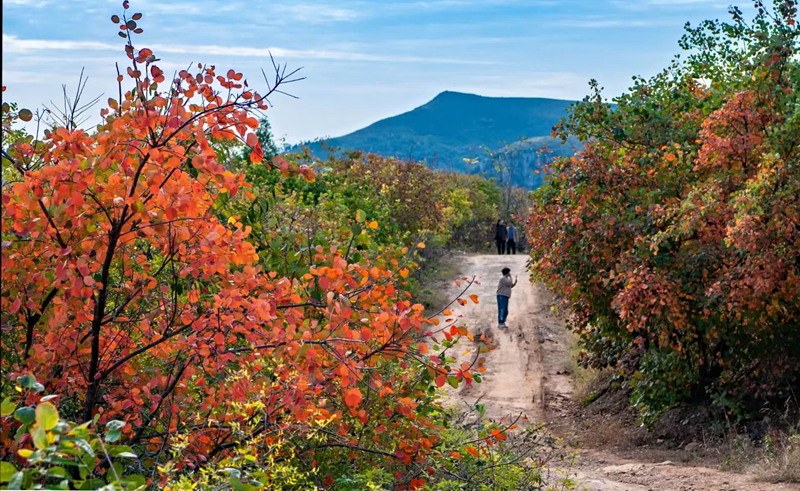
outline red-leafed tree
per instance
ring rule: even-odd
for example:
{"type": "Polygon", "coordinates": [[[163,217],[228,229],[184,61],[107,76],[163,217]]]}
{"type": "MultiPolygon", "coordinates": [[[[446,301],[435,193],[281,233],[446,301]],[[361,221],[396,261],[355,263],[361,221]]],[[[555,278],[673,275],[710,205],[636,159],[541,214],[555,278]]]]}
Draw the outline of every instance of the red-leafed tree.
{"type": "MultiPolygon", "coordinates": [[[[150,488],[210,486],[296,488],[377,485],[416,490],[432,479],[477,483],[494,482],[484,463],[491,458],[495,468],[515,465],[514,480],[540,480],[538,465],[521,468],[522,458],[502,450],[513,423],[477,423],[452,435],[437,387],[480,381],[481,359],[457,366],[448,350],[468,331],[448,310],[446,323],[426,318],[405,290],[414,252],[395,244],[376,246],[370,238],[381,225],[362,211],[352,212],[351,227],[325,222],[347,205],[322,207],[305,237],[297,228],[308,215],[292,195],[270,191],[275,207],[268,221],[236,215],[253,199],[252,181],[231,169],[264,165],[279,170],[283,178],[315,180],[314,171],[277,157],[265,159],[256,130],[258,112],[268,109],[267,99],[298,78],[275,64],[275,79],[259,94],[239,72],[198,65],[167,78],[152,50],[133,46],[142,14],[130,14],[126,0],[123,15],[114,17],[130,64],[118,78],[119,96],[100,111],[102,121],[90,131],[79,128],[70,112],[39,139],[15,128],[16,122],[44,116],[3,104],[2,283],[2,448],[3,480],[11,466],[23,466],[10,480],[18,486],[51,485],[99,486],[107,482],[134,488],[145,481],[150,488]],[[227,165],[223,152],[247,145],[251,165],[227,165]],[[92,425],[107,425],[106,443],[125,442],[108,450],[92,425]],[[279,216],[294,216],[292,226],[270,225],[279,216]],[[118,458],[135,459],[123,468],[118,458]],[[63,420],[91,425],[74,427],[63,420]]],[[[521,441],[530,454],[535,431],[521,441]]]]}
{"type": "Polygon", "coordinates": [[[528,222],[535,274],[566,296],[588,351],[588,362],[596,366],[614,366],[631,376],[635,403],[650,417],[680,401],[710,397],[722,406],[737,412],[748,402],[793,398],[800,375],[800,201],[800,64],[797,57],[800,37],[796,2],[780,0],[771,9],[758,0],[753,19],[733,8],[734,23],[708,22],[689,30],[680,44],[691,53],[686,62],[678,62],[650,80],[641,79],[611,107],[604,103],[599,90],[573,108],[572,115],[557,128],[562,137],[572,133],[587,142],[585,149],[572,159],[557,159],[528,222]]]}

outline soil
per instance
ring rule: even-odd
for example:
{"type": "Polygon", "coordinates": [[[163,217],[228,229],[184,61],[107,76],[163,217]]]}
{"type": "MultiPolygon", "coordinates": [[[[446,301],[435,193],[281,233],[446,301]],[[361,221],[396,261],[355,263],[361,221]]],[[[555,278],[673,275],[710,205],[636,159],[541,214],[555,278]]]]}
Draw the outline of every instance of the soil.
{"type": "MultiPolygon", "coordinates": [[[[564,322],[552,311],[555,299],[545,287],[527,282],[526,255],[465,255],[459,267],[465,277],[478,280],[466,294],[478,294],[479,303],[461,307],[459,312],[472,332],[491,338],[495,349],[485,354],[484,382],[448,395],[453,404],[485,403],[486,416],[494,419],[513,418],[522,413],[532,422],[545,422],[550,432],[564,440],[578,455],[574,466],[570,471],[579,484],[579,488],[593,491],[654,490],[696,491],[759,491],[800,490],[797,484],[770,484],[758,482],[753,474],[727,472],[717,469],[723,455],[697,443],[705,430],[706,416],[699,408],[684,408],[665,418],[660,430],[644,431],[637,425],[635,411],[628,409],[628,398],[621,391],[607,391],[586,408],[573,399],[573,383],[568,356],[568,334],[564,322]],[[507,330],[497,326],[496,288],[502,267],[508,267],[521,278],[510,299],[507,330]]],[[[454,286],[451,294],[462,289],[454,286]]]]}

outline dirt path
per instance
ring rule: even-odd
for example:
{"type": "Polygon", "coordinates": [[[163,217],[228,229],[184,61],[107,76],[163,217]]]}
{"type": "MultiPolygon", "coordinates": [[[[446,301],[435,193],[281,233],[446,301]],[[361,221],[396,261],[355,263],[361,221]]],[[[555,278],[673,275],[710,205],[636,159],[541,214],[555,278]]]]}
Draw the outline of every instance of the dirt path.
{"type": "MultiPolygon", "coordinates": [[[[569,410],[572,392],[571,377],[567,368],[567,335],[563,322],[552,313],[553,298],[544,287],[529,284],[526,269],[527,256],[472,255],[464,257],[460,265],[461,273],[467,277],[475,276],[478,283],[468,291],[479,296],[480,303],[467,305],[459,310],[472,331],[491,337],[497,348],[485,355],[487,372],[483,375],[485,382],[449,395],[455,404],[480,402],[485,404],[487,417],[498,419],[523,413],[532,421],[545,422],[563,436],[575,429],[570,425],[569,410]],[[521,278],[510,299],[508,323],[509,328],[504,330],[497,327],[496,287],[502,267],[508,267],[521,278]]],[[[650,490],[703,491],[772,491],[800,489],[797,485],[773,485],[754,482],[750,476],[723,472],[712,468],[677,464],[665,459],[660,461],[627,459],[603,449],[578,449],[579,455],[574,472],[583,489],[594,491],[645,491],[650,490]]]]}

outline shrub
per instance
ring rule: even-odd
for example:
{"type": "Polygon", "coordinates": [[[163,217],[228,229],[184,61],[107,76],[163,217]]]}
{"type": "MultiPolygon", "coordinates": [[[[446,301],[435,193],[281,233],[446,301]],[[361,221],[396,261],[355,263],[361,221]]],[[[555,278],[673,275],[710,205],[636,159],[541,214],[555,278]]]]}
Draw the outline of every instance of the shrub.
{"type": "Polygon", "coordinates": [[[598,367],[612,366],[631,376],[634,398],[645,414],[655,415],[679,401],[711,398],[737,413],[767,400],[788,397],[800,374],[800,242],[798,238],[800,182],[800,117],[797,8],[795,2],[776,1],[772,10],[756,1],[757,11],[751,21],[733,7],[733,22],[708,21],[687,31],[680,45],[691,53],[648,81],[638,77],[629,92],[614,100],[617,108],[605,103],[596,82],[593,95],[573,107],[570,116],[555,129],[562,138],[575,135],[587,143],[576,157],[555,159],[545,186],[537,192],[528,226],[535,275],[564,296],[572,307],[574,328],[581,333],[588,352],[587,364],[598,367]]]}

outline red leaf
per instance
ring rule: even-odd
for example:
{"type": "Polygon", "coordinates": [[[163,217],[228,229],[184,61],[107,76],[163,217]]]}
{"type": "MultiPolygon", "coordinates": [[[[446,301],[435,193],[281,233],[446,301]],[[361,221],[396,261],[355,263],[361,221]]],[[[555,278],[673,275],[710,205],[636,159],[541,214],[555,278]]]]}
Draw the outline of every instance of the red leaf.
{"type": "Polygon", "coordinates": [[[251,162],[255,163],[259,163],[263,161],[263,157],[264,157],[262,149],[260,143],[253,147],[250,157],[251,162]]]}

